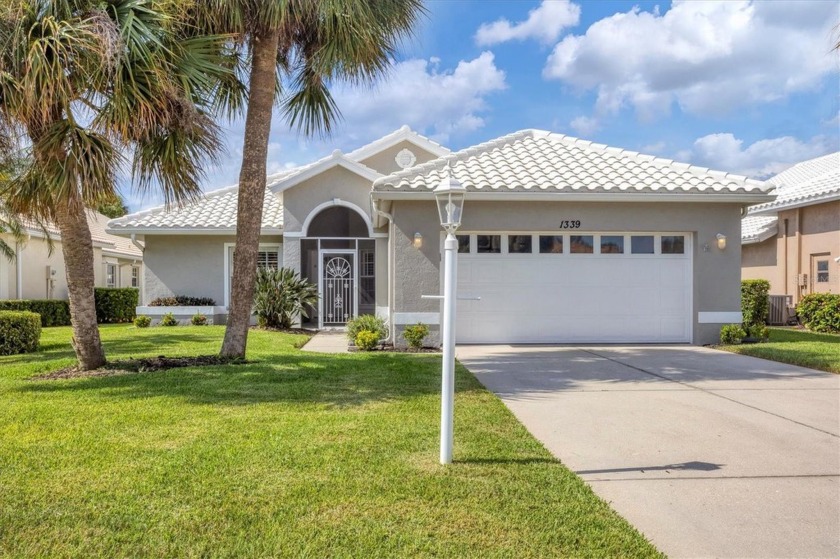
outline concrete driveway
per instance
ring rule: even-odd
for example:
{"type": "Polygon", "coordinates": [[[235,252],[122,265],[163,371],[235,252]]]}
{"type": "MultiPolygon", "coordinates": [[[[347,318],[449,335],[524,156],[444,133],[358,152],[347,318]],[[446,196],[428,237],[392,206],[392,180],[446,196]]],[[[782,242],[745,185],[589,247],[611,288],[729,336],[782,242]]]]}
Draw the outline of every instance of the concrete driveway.
{"type": "Polygon", "coordinates": [[[683,346],[458,346],[456,356],[489,389],[495,392],[521,421],[552,452],[669,556],[681,557],[840,557],[840,376],[699,347],[683,346]]]}

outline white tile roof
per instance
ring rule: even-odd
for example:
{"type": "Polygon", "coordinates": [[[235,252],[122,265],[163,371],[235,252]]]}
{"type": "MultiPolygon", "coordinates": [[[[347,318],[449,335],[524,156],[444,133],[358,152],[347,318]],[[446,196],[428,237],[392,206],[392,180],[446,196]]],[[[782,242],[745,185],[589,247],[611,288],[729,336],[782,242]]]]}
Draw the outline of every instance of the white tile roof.
{"type": "Polygon", "coordinates": [[[840,200],[840,151],[814,159],[799,163],[769,179],[768,182],[777,186],[776,192],[777,196],[774,201],[750,207],[749,214],[770,214],[782,209],[797,207],[835,200],[840,200]]]}
{"type": "Polygon", "coordinates": [[[381,192],[432,191],[449,172],[470,191],[487,192],[622,193],[743,194],[763,196],[773,186],[746,177],[676,162],[540,130],[525,130],[490,141],[379,179],[374,184],[374,190],[381,192]]]}
{"type": "Polygon", "coordinates": [[[408,141],[439,157],[450,153],[450,150],[444,146],[414,131],[405,124],[402,127],[387,135],[348,153],[347,157],[356,161],[360,161],[403,141],[408,141]]]}
{"type": "MultiPolygon", "coordinates": [[[[106,252],[111,253],[117,256],[141,260],[143,256],[142,251],[127,238],[106,233],[106,226],[109,221],[107,216],[92,210],[87,210],[86,217],[94,246],[101,248],[106,252]]],[[[62,241],[58,226],[51,222],[46,222],[43,227],[53,240],[57,242],[62,241]]],[[[30,234],[43,237],[43,230],[33,221],[25,218],[21,221],[30,234]]]]}
{"type": "Polygon", "coordinates": [[[776,216],[753,215],[748,215],[742,219],[741,226],[741,244],[749,244],[762,242],[776,235],[778,230],[778,220],[776,216]]]}

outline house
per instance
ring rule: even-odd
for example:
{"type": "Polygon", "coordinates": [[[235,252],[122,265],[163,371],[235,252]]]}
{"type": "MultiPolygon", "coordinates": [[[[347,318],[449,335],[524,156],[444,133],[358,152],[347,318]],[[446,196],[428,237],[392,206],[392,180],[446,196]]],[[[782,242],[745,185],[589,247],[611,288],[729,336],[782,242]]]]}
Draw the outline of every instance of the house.
{"type": "MultiPolygon", "coordinates": [[[[740,321],[740,217],[744,206],[770,201],[771,184],[538,130],[524,130],[455,153],[405,127],[350,153],[336,152],[311,164],[268,177],[263,215],[260,263],[291,267],[319,286],[320,300],[311,322],[317,327],[339,327],[356,314],[375,313],[388,319],[396,342],[405,325],[421,322],[438,331],[440,302],[423,296],[440,294],[442,236],[432,189],[446,176],[456,177],[468,190],[459,236],[459,292],[466,297],[458,302],[458,341],[462,343],[522,342],[683,342],[700,344],[717,341],[721,324],[740,321]]],[[[203,200],[181,209],[154,208],[109,222],[108,232],[145,241],[144,305],[156,297],[178,295],[215,298],[214,320],[224,321],[229,298],[236,216],[236,186],[208,193],[203,200]]]]}
{"type": "MultiPolygon", "coordinates": [[[[0,299],[68,299],[68,291],[59,231],[53,224],[47,224],[46,229],[52,241],[52,252],[42,229],[29,224],[25,228],[29,240],[17,247],[15,259],[10,261],[0,255],[0,299]]],[[[140,287],[140,280],[142,276],[143,256],[141,245],[126,238],[109,234],[105,230],[109,218],[97,212],[87,211],[87,219],[93,240],[95,285],[99,287],[140,287]]],[[[11,245],[15,245],[13,238],[6,234],[3,239],[11,245]]]]}
{"type": "Polygon", "coordinates": [[[767,279],[770,283],[770,294],[788,296],[788,303],[792,308],[805,295],[811,293],[840,293],[840,151],[825,156],[799,163],[771,178],[768,182],[776,187],[776,200],[749,207],[742,221],[742,279],[767,279]]]}

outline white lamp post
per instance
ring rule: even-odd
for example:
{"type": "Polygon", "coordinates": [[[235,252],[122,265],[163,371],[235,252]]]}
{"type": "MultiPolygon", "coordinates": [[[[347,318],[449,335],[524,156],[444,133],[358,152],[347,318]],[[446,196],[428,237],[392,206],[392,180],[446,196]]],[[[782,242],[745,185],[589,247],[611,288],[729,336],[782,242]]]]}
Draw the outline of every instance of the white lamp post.
{"type": "Polygon", "coordinates": [[[465,189],[457,179],[447,177],[441,181],[434,191],[438,207],[441,225],[447,234],[444,243],[444,279],[442,331],[443,362],[442,367],[441,433],[440,450],[440,464],[448,464],[452,463],[453,446],[454,378],[455,325],[457,270],[457,254],[458,244],[454,233],[460,227],[464,200],[465,189]]]}

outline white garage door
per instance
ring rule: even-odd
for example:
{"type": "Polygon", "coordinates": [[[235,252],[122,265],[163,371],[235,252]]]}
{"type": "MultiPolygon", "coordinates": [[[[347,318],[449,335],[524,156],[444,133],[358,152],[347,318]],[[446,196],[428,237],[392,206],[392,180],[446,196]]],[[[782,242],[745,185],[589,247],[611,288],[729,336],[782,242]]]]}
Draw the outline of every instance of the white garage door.
{"type": "Polygon", "coordinates": [[[608,342],[612,343],[689,342],[691,338],[691,284],[692,280],[690,235],[686,233],[573,233],[557,234],[459,234],[459,296],[480,296],[480,300],[458,300],[457,343],[565,343],[608,342]]]}

